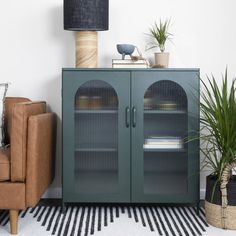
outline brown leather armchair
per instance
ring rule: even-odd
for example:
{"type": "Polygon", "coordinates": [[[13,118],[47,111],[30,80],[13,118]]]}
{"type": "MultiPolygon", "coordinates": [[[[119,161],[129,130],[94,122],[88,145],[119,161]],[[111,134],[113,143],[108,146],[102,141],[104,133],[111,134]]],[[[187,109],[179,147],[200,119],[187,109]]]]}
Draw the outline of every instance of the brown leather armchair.
{"type": "Polygon", "coordinates": [[[9,143],[9,147],[0,150],[0,209],[9,209],[10,213],[10,225],[12,234],[17,234],[18,210],[35,206],[42,195],[51,183],[54,177],[54,129],[55,121],[53,113],[46,113],[46,102],[32,102],[26,98],[21,98],[7,97],[5,104],[5,117],[6,143],[9,143]]]}

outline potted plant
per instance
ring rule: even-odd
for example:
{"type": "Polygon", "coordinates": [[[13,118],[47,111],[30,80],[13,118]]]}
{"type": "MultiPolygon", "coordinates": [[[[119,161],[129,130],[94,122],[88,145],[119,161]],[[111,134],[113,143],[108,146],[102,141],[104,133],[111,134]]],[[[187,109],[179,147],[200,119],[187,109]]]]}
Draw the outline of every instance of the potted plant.
{"type": "Polygon", "coordinates": [[[203,89],[201,92],[201,100],[200,104],[201,116],[200,120],[201,122],[201,150],[204,156],[203,163],[203,167],[207,167],[211,170],[211,174],[206,179],[206,193],[205,204],[206,216],[208,223],[216,227],[232,229],[236,229],[236,178],[232,174],[232,170],[236,165],[236,112],[235,89],[235,78],[230,83],[227,78],[227,69],[222,79],[222,84],[219,88],[213,75],[211,79],[207,76],[207,84],[202,80],[203,89]]]}
{"type": "Polygon", "coordinates": [[[168,19],[163,22],[162,21],[162,20],[159,21],[159,25],[156,21],[154,24],[149,30],[150,31],[149,35],[153,38],[153,40],[149,45],[147,49],[149,50],[150,49],[158,47],[160,50],[160,52],[156,52],[155,55],[155,67],[161,67],[165,68],[168,67],[169,61],[169,53],[167,52],[165,52],[165,46],[167,41],[171,39],[172,34],[169,31],[170,19],[168,19]]]}

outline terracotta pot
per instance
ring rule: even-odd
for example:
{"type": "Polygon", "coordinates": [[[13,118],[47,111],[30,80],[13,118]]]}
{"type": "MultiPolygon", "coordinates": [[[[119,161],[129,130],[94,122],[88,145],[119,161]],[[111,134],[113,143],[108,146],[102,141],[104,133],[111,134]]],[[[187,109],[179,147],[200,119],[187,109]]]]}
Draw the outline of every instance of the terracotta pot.
{"type": "Polygon", "coordinates": [[[161,52],[159,53],[155,53],[155,67],[166,68],[168,67],[169,61],[169,53],[161,52]]]}

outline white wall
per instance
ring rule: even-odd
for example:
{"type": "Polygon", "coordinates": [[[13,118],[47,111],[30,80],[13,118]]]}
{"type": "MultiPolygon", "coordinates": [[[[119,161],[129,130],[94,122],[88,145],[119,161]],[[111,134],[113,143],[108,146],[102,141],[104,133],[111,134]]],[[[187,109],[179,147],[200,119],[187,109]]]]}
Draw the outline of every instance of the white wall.
{"type": "MultiPolygon", "coordinates": [[[[172,18],[173,24],[171,28],[174,35],[173,42],[168,44],[167,49],[171,54],[170,67],[200,67],[202,78],[205,78],[205,74],[215,74],[219,79],[227,64],[230,76],[236,75],[236,23],[235,18],[236,0],[225,1],[219,0],[167,0],[163,1],[151,0],[110,0],[110,31],[99,33],[99,43],[100,67],[111,67],[111,59],[119,57],[116,51],[116,44],[125,42],[135,44],[142,50],[144,55],[152,59],[153,52],[143,52],[148,39],[145,34],[152,23],[160,18],[172,18]]],[[[56,170],[57,168],[56,178],[47,196],[53,196],[60,192],[61,174],[61,156],[60,152],[61,132],[61,67],[74,67],[74,33],[63,30],[63,0],[20,0],[1,0],[0,15],[0,82],[6,81],[11,82],[8,95],[29,97],[33,100],[46,100],[51,110],[58,114],[58,144],[56,170]]],[[[203,173],[201,179],[201,189],[205,186],[203,173]]]]}

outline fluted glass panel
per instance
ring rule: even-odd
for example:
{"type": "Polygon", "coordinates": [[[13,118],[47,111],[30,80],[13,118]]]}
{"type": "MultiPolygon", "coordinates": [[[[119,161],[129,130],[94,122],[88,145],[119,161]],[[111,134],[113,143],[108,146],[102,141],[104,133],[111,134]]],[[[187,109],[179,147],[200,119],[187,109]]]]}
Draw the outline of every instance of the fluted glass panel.
{"type": "Polygon", "coordinates": [[[143,142],[144,162],[144,193],[149,194],[166,194],[187,192],[188,161],[187,157],[188,145],[185,139],[187,136],[188,118],[187,109],[187,97],[185,92],[181,86],[172,81],[165,80],[154,83],[146,90],[144,97],[144,138],[143,142]]]}
{"type": "Polygon", "coordinates": [[[116,193],[118,190],[118,100],[116,92],[108,83],[98,80],[95,80],[84,83],[78,90],[75,99],[75,175],[76,191],[80,193],[116,193]]]}

